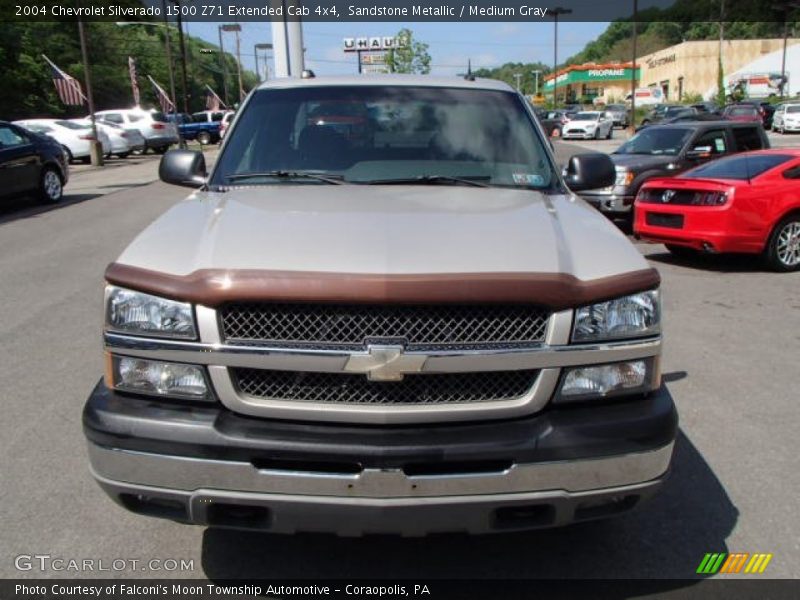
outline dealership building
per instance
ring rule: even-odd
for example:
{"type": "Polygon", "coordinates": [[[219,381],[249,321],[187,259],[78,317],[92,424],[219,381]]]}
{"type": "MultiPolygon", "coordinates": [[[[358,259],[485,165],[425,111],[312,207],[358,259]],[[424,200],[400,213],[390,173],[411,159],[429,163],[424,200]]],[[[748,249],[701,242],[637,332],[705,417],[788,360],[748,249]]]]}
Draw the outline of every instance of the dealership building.
{"type": "MultiPolygon", "coordinates": [[[[710,98],[716,95],[720,42],[716,40],[684,42],[637,58],[636,87],[661,88],[666,102],[677,102],[690,94],[710,98]]],[[[767,96],[772,93],[778,93],[783,55],[783,39],[754,39],[750,40],[726,40],[722,42],[722,62],[726,85],[730,87],[738,82],[745,82],[752,96],[767,96]]],[[[628,62],[597,64],[571,65],[557,72],[556,90],[558,102],[579,102],[587,98],[621,102],[630,94],[633,63],[628,62]]],[[[787,42],[786,65],[787,95],[800,93],[800,39],[790,38],[787,42]]],[[[553,77],[545,78],[544,94],[549,97],[553,90],[553,77]]]]}

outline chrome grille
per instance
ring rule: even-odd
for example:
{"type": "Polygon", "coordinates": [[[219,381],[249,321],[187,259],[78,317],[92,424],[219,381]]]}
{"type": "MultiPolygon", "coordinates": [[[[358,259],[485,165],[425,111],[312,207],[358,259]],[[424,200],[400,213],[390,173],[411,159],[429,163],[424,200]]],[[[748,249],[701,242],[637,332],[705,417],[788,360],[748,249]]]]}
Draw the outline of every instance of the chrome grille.
{"type": "Polygon", "coordinates": [[[370,305],[233,303],[221,307],[220,314],[223,338],[229,343],[316,347],[333,347],[343,349],[362,349],[367,343],[403,343],[408,350],[510,347],[543,344],[549,314],[544,310],[528,305],[370,305]]]}
{"type": "Polygon", "coordinates": [[[242,393],[253,397],[267,399],[341,404],[418,405],[468,403],[510,400],[525,395],[533,386],[538,375],[538,370],[408,375],[400,382],[383,382],[369,381],[365,375],[350,374],[284,371],[235,368],[230,370],[234,383],[242,393]]]}

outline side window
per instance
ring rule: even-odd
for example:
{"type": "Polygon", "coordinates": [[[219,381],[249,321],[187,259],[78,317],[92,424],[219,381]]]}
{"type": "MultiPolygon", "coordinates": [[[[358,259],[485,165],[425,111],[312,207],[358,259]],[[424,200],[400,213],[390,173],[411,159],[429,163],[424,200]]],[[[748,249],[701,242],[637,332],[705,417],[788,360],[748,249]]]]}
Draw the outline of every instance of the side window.
{"type": "Polygon", "coordinates": [[[800,179],[800,165],[793,167],[786,170],[782,174],[785,179],[789,179],[796,180],[800,179]]]}
{"type": "Polygon", "coordinates": [[[117,113],[107,113],[100,116],[101,119],[112,123],[118,124],[122,124],[124,121],[122,115],[117,113]]]}
{"type": "Polygon", "coordinates": [[[137,114],[129,114],[128,116],[128,120],[132,123],[137,122],[143,119],[144,117],[143,115],[137,114]]]}
{"type": "Polygon", "coordinates": [[[192,114],[192,120],[197,123],[203,123],[207,122],[207,117],[205,113],[199,112],[201,113],[196,113],[192,114]]]}
{"type": "Polygon", "coordinates": [[[223,117],[223,113],[219,112],[214,112],[216,113],[212,113],[211,118],[212,121],[217,122],[222,121],[223,117]]]}
{"type": "Polygon", "coordinates": [[[724,130],[711,130],[699,136],[692,144],[691,149],[696,151],[709,152],[712,157],[720,156],[727,153],[728,149],[724,130]]]}
{"type": "Polygon", "coordinates": [[[738,151],[758,150],[763,148],[763,144],[757,128],[753,127],[748,127],[744,128],[733,128],[732,132],[736,145],[738,151]]]}
{"type": "Polygon", "coordinates": [[[28,143],[28,140],[20,133],[8,126],[0,126],[0,147],[5,148],[11,148],[28,143]]]}

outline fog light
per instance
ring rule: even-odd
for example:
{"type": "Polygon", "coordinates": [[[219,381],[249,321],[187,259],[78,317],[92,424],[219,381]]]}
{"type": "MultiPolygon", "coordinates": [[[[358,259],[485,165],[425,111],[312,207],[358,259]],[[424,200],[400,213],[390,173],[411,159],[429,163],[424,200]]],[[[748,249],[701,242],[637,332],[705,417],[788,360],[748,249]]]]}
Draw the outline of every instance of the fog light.
{"type": "Polygon", "coordinates": [[[203,368],[195,365],[146,360],[138,358],[112,356],[112,383],[114,388],[118,390],[167,397],[198,400],[212,400],[206,380],[203,368]]]}
{"type": "Polygon", "coordinates": [[[564,376],[558,397],[559,401],[565,402],[645,392],[650,388],[651,374],[650,361],[646,360],[634,361],[603,365],[578,367],[568,370],[564,376]]]}

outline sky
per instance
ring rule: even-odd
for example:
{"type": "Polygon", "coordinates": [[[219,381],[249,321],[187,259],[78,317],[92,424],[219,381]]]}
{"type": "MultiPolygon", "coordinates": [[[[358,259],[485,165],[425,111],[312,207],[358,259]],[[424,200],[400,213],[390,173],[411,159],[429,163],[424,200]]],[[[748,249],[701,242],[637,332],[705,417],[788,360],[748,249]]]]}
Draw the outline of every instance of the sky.
{"type": "MultiPolygon", "coordinates": [[[[415,39],[427,43],[432,60],[432,75],[453,75],[465,72],[468,58],[474,69],[496,67],[508,62],[543,62],[549,65],[553,63],[553,21],[539,23],[521,22],[498,23],[460,22],[429,23],[355,22],[330,23],[308,22],[303,24],[304,45],[306,49],[306,68],[312,69],[318,75],[356,74],[357,63],[355,54],[345,54],[342,49],[343,38],[348,37],[395,35],[403,26],[412,29],[415,39]]],[[[558,50],[559,62],[576,53],[606,29],[609,23],[591,22],[560,22],[558,36],[558,50]]],[[[259,43],[272,43],[270,23],[243,22],[241,37],[241,57],[244,68],[255,71],[254,44],[259,43]]],[[[218,45],[218,23],[191,22],[187,24],[190,34],[218,45]]],[[[235,33],[223,33],[226,52],[235,53],[235,33]]],[[[263,54],[262,49],[259,53],[259,65],[263,54]]]]}

